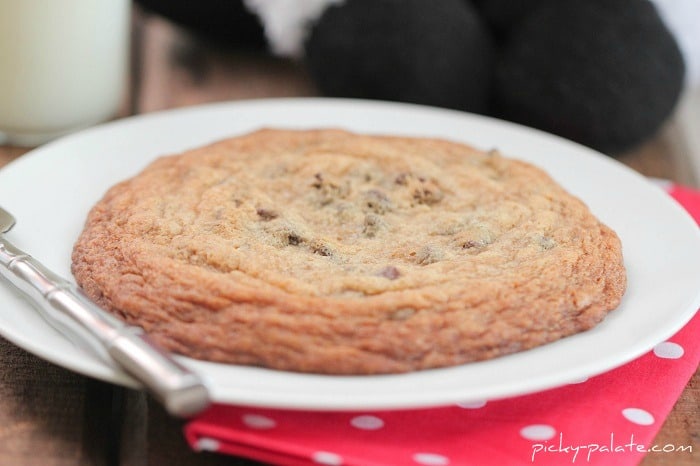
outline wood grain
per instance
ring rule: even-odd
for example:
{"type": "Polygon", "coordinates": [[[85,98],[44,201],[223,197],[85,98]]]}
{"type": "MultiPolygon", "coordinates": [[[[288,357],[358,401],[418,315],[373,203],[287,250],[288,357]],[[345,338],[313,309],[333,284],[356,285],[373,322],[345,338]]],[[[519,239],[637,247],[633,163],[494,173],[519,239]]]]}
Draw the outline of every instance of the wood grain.
{"type": "Polygon", "coordinates": [[[100,419],[102,408],[94,409],[87,400],[95,393],[100,392],[100,397],[112,392],[111,387],[73,373],[46,362],[16,347],[4,339],[0,339],[0,426],[0,463],[11,465],[40,465],[55,466],[83,464],[88,465],[106,465],[106,459],[103,453],[106,449],[105,441],[107,437],[100,419]]]}
{"type": "Polygon", "coordinates": [[[0,168],[6,165],[19,157],[30,150],[30,148],[23,147],[9,146],[4,146],[0,145],[0,168]]]}
{"type": "Polygon", "coordinates": [[[137,106],[139,113],[146,113],[160,110],[214,102],[259,98],[312,96],[318,93],[300,64],[271,57],[263,54],[227,48],[190,35],[185,31],[157,16],[146,16],[143,20],[145,29],[142,38],[141,84],[137,106]]]}
{"type": "Polygon", "coordinates": [[[648,140],[633,150],[620,154],[613,155],[614,158],[636,171],[646,176],[667,179],[679,180],[679,168],[676,159],[670,155],[671,148],[670,143],[672,130],[668,125],[660,130],[656,136],[648,140]]]}
{"type": "Polygon", "coordinates": [[[692,452],[654,453],[647,454],[640,466],[696,466],[700,464],[700,368],[691,379],[653,442],[653,444],[662,447],[667,445],[682,446],[692,446],[692,452]]]}
{"type": "MultiPolygon", "coordinates": [[[[25,465],[159,465],[186,466],[253,465],[251,461],[234,459],[210,453],[194,453],[188,447],[181,432],[182,422],[167,415],[159,405],[141,392],[117,387],[78,375],[37,358],[0,338],[0,464],[25,465]]],[[[134,16],[131,85],[119,115],[124,116],[217,101],[267,97],[312,96],[319,93],[300,64],[239,50],[227,49],[192,36],[171,23],[137,9],[134,16]]],[[[693,445],[694,453],[649,453],[642,462],[643,466],[688,466],[700,464],[700,371],[690,381],[653,443],[660,445],[693,445]]],[[[689,182],[679,151],[678,132],[671,124],[635,150],[615,156],[618,160],[645,175],[689,182]]],[[[18,158],[29,149],[0,145],[0,167],[18,158]]]]}

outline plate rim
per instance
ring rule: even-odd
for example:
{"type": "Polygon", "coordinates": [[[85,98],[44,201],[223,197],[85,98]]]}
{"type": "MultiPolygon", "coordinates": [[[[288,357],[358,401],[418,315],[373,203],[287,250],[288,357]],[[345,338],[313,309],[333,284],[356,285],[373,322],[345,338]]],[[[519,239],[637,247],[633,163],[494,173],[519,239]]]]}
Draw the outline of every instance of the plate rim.
{"type": "MultiPolygon", "coordinates": [[[[138,125],[144,120],[182,118],[190,114],[189,118],[195,118],[198,112],[206,114],[213,110],[229,111],[233,108],[270,105],[322,105],[326,106],[355,105],[384,108],[397,111],[401,109],[422,112],[430,112],[481,121],[493,125],[528,133],[536,138],[544,137],[556,144],[563,144],[595,156],[600,161],[604,161],[648,183],[644,176],[609,157],[582,145],[542,131],[492,117],[415,104],[353,99],[312,98],[277,98],[219,102],[167,110],[131,116],[93,127],[64,137],[35,149],[12,161],[0,170],[0,179],[10,171],[21,171],[24,164],[37,163],[32,161],[88,136],[122,127],[128,129],[129,125],[138,125]]],[[[319,409],[352,409],[383,408],[398,409],[442,405],[469,399],[454,399],[454,394],[441,397],[453,401],[440,401],[393,399],[380,400],[376,398],[371,402],[363,403],[347,400],[338,400],[321,405],[299,399],[293,401],[268,399],[261,402],[238,393],[231,398],[213,388],[219,402],[231,402],[282,408],[319,409]]],[[[68,364],[58,356],[42,354],[40,346],[27,338],[22,338],[7,332],[4,326],[0,326],[0,334],[8,340],[34,354],[53,363],[90,377],[134,388],[141,387],[132,378],[120,371],[109,373],[96,373],[92,370],[87,370],[80,365],[68,364]]],[[[694,315],[700,305],[700,288],[680,317],[672,325],[665,328],[658,341],[669,338],[684,326],[694,315]]],[[[542,380],[539,384],[530,384],[528,389],[502,389],[491,399],[522,395],[558,386],[542,380]]],[[[650,350],[653,345],[642,350],[628,351],[624,356],[619,357],[616,364],[607,368],[605,372],[625,364],[650,350]]],[[[695,225],[687,212],[659,189],[660,198],[667,198],[675,210],[695,225]]],[[[186,365],[196,369],[204,365],[214,364],[177,357],[186,365]]],[[[602,372],[593,370],[591,376],[602,372]]],[[[696,236],[700,240],[700,231],[696,236]]]]}

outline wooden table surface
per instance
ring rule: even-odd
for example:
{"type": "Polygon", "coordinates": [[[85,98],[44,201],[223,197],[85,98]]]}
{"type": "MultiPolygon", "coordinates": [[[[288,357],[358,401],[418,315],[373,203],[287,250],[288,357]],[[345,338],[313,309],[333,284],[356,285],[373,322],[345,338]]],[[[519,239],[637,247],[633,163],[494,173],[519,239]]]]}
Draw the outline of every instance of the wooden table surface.
{"type": "MultiPolygon", "coordinates": [[[[206,465],[255,464],[210,453],[192,453],[187,446],[181,432],[182,422],[168,416],[160,406],[143,393],[118,387],[76,374],[42,360],[0,338],[0,464],[17,465],[206,465]]],[[[300,65],[249,52],[227,50],[194,37],[163,19],[137,10],[134,15],[131,84],[119,117],[209,102],[252,98],[317,95],[317,91],[300,65]]],[[[650,454],[641,462],[645,466],[672,465],[687,466],[700,464],[700,375],[696,371],[654,442],[659,445],[693,445],[694,453],[650,454]]],[[[643,174],[693,184],[698,180],[689,179],[680,154],[675,153],[677,135],[672,121],[654,138],[634,151],[614,155],[622,162],[643,174]]],[[[21,156],[27,148],[0,146],[0,167],[21,156]]]]}

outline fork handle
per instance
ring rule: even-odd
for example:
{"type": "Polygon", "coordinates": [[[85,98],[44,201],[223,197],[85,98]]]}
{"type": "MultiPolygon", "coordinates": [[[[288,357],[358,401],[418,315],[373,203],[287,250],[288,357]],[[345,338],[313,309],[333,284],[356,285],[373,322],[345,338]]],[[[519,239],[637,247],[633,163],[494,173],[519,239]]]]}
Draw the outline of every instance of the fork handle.
{"type": "Polygon", "coordinates": [[[175,361],[170,355],[160,348],[138,327],[128,326],[115,317],[107,313],[87,298],[79,288],[51,271],[38,261],[11,244],[7,239],[0,235],[0,273],[44,311],[44,315],[54,324],[72,331],[75,326],[87,331],[125,371],[142,383],[151,394],[163,404],[169,413],[182,417],[193,415],[205,409],[210,403],[208,388],[199,377],[175,361]]]}

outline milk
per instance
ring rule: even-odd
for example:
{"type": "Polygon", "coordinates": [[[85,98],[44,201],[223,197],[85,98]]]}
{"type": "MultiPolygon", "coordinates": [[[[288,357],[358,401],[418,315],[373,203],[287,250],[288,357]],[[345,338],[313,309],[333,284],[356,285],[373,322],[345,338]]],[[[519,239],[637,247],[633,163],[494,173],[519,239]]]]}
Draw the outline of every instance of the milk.
{"type": "Polygon", "coordinates": [[[121,102],[127,81],[128,65],[130,0],[0,0],[0,142],[22,145],[37,145],[62,134],[106,120],[115,114],[121,102]]]}

